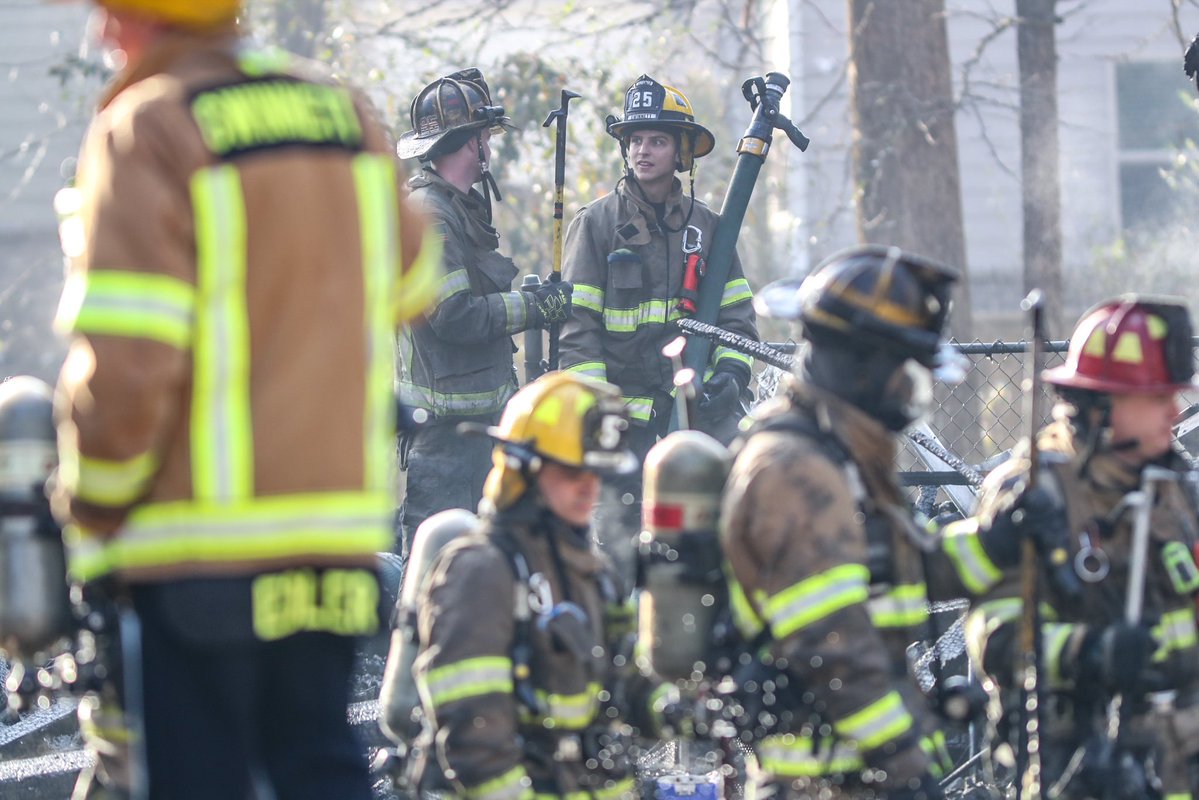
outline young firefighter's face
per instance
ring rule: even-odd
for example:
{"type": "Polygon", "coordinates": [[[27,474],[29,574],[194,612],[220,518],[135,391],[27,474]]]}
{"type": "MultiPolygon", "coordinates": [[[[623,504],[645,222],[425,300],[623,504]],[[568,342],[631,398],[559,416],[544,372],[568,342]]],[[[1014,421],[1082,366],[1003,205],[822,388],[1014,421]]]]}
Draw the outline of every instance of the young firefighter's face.
{"type": "Polygon", "coordinates": [[[1137,446],[1117,452],[1131,463],[1142,464],[1160,457],[1170,449],[1172,438],[1172,425],[1179,412],[1178,396],[1175,391],[1149,394],[1141,393],[1111,395],[1111,422],[1112,442],[1117,443],[1135,441],[1137,446]]]}
{"type": "Polygon", "coordinates": [[[600,479],[595,472],[547,461],[538,472],[536,478],[540,492],[547,507],[556,515],[571,525],[581,527],[589,525],[593,508],[598,500],[600,488],[600,479]]]}
{"type": "Polygon", "coordinates": [[[642,129],[629,134],[628,153],[629,165],[636,179],[643,184],[667,181],[673,178],[677,156],[677,147],[674,135],[664,130],[642,129]]]}

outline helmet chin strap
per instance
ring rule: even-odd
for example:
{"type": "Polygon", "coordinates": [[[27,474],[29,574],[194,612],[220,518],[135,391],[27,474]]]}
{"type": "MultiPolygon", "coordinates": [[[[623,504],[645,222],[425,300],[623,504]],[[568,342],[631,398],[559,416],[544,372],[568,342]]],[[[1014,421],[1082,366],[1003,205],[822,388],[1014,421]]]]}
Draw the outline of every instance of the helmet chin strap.
{"type": "Polygon", "coordinates": [[[481,132],[476,138],[478,158],[481,175],[478,182],[482,184],[484,198],[486,202],[488,224],[492,221],[492,195],[496,202],[502,202],[502,196],[495,180],[490,171],[483,147],[483,137],[481,132]]]}

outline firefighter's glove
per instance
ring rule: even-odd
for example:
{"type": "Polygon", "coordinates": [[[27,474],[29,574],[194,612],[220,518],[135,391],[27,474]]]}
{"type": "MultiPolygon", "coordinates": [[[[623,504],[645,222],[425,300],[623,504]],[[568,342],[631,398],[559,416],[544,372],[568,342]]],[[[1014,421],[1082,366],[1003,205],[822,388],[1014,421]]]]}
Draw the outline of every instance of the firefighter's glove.
{"type": "Polygon", "coordinates": [[[1021,546],[1024,539],[1031,538],[1037,546],[1038,552],[1044,555],[1052,550],[1066,545],[1068,526],[1065,508],[1045,489],[1039,487],[1023,491],[1009,507],[997,513],[989,526],[979,530],[980,543],[995,565],[1004,569],[1017,566],[1021,559],[1021,546]]]}
{"type": "Polygon", "coordinates": [[[1139,694],[1164,688],[1162,676],[1150,667],[1152,656],[1158,645],[1148,625],[1119,622],[1089,633],[1085,636],[1079,652],[1078,682],[1094,681],[1106,694],[1125,693],[1139,694]]]}
{"type": "Polygon", "coordinates": [[[564,280],[555,282],[549,281],[528,287],[522,287],[522,291],[527,293],[529,328],[546,328],[553,324],[563,323],[569,318],[572,304],[573,283],[564,280]]]}
{"type": "Polygon", "coordinates": [[[730,368],[718,368],[704,384],[696,406],[698,426],[705,428],[709,428],[736,414],[741,393],[748,383],[747,377],[730,368]]]}

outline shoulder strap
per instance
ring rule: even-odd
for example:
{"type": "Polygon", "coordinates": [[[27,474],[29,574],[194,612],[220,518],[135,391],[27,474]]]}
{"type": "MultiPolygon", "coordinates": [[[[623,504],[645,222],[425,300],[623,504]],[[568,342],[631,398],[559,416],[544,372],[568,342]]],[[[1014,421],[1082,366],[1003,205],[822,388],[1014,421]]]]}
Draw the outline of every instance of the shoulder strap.
{"type": "Polygon", "coordinates": [[[512,536],[502,529],[493,527],[488,538],[505,557],[515,577],[514,606],[513,610],[515,626],[511,656],[513,664],[514,693],[518,701],[535,713],[543,713],[532,684],[531,676],[532,636],[532,615],[530,601],[532,590],[529,583],[530,571],[527,560],[512,536]]]}
{"type": "Polygon", "coordinates": [[[760,432],[786,432],[804,436],[815,442],[833,462],[840,466],[853,463],[849,453],[837,438],[819,426],[817,422],[805,414],[793,411],[775,414],[754,423],[746,435],[746,439],[760,432]]]}

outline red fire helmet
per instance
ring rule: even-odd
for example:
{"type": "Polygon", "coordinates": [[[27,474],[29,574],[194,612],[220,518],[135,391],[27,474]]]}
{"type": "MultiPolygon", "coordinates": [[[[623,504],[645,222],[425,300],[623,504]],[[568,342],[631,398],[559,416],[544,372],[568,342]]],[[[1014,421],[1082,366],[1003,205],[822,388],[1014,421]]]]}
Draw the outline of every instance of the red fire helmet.
{"type": "Polygon", "coordinates": [[[1043,379],[1056,386],[1117,394],[1142,393],[1147,394],[1195,389],[1191,322],[1187,308],[1181,301],[1161,298],[1146,299],[1131,294],[1100,303],[1084,315],[1072,334],[1065,365],[1043,372],[1043,379]]]}

